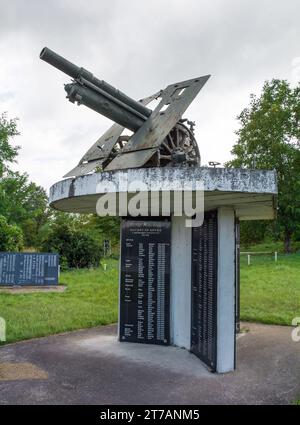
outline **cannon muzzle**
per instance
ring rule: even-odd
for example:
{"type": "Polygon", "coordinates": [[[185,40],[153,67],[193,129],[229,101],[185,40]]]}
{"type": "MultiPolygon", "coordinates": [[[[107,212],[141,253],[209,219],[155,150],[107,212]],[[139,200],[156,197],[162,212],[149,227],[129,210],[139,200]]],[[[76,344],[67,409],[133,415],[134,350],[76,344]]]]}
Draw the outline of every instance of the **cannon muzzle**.
{"type": "Polygon", "coordinates": [[[76,79],[77,78],[82,74],[80,73],[86,71],[72,63],[47,47],[44,47],[41,52],[40,55],[40,59],[41,59],[63,72],[72,78],[76,79]]]}

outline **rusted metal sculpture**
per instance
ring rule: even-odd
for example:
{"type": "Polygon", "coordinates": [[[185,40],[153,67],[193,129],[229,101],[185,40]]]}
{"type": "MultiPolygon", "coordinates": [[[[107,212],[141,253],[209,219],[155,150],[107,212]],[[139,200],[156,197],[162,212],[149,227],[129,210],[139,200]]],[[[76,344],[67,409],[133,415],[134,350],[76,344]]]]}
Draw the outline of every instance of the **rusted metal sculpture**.
{"type": "Polygon", "coordinates": [[[106,131],[84,155],[77,166],[63,177],[84,175],[95,170],[109,170],[146,167],[158,167],[183,165],[192,166],[200,165],[200,155],[197,143],[194,136],[194,123],[182,118],[183,114],[202,88],[210,76],[204,76],[170,85],[166,89],[139,101],[134,100],[104,81],[97,78],[90,72],[75,65],[46,47],[40,52],[40,58],[73,78],[72,83],[64,85],[68,99],[73,103],[82,104],[114,121],[114,125],[106,131]],[[155,99],[160,99],[159,103],[153,111],[146,106],[155,99]],[[131,136],[123,134],[126,128],[134,132],[131,136]]]}

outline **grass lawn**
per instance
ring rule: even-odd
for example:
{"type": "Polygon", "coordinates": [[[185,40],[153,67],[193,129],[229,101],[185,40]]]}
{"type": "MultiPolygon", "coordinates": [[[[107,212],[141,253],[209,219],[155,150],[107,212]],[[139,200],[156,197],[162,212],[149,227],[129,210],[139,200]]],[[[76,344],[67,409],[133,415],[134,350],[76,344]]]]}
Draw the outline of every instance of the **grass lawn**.
{"type": "Polygon", "coordinates": [[[94,270],[79,270],[61,273],[60,283],[69,286],[65,292],[59,293],[0,294],[0,317],[5,318],[7,327],[6,342],[10,342],[62,332],[112,323],[117,321],[118,295],[118,262],[114,260],[105,260],[107,267],[106,272],[101,268],[94,270]]]}
{"type": "MultiPolygon", "coordinates": [[[[79,270],[61,273],[60,283],[68,285],[66,292],[58,293],[0,294],[0,316],[6,320],[7,326],[7,342],[10,342],[62,332],[112,323],[117,321],[118,297],[118,260],[105,260],[107,267],[106,272],[101,268],[93,270],[79,270]]],[[[300,253],[287,256],[279,254],[277,264],[271,256],[251,256],[251,266],[247,265],[246,256],[241,256],[241,320],[274,324],[290,325],[293,317],[300,317],[300,253]]]]}
{"type": "Polygon", "coordinates": [[[289,255],[278,255],[278,261],[276,264],[273,256],[251,256],[251,265],[247,266],[246,256],[241,256],[241,320],[260,322],[271,324],[291,325],[291,322],[294,317],[300,317],[300,253],[297,253],[289,255]]]}

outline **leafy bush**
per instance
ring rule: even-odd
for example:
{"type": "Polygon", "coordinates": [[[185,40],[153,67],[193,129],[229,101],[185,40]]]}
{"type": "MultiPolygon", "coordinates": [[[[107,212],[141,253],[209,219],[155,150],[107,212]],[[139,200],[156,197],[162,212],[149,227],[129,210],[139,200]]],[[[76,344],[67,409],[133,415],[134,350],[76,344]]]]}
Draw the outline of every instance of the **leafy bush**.
{"type": "Polygon", "coordinates": [[[38,243],[38,237],[40,229],[46,222],[48,218],[47,204],[48,200],[45,190],[29,180],[27,173],[23,173],[8,171],[4,177],[0,179],[0,215],[1,215],[7,218],[9,224],[17,224],[22,230],[24,239],[24,243],[28,246],[37,247],[38,243]]]}
{"type": "Polygon", "coordinates": [[[46,252],[58,252],[60,255],[60,260],[62,268],[68,267],[73,268],[98,267],[101,256],[101,243],[90,233],[82,229],[74,228],[70,223],[58,221],[58,222],[53,223],[45,239],[42,244],[42,250],[46,252]]]}
{"type": "Polygon", "coordinates": [[[23,237],[22,230],[18,226],[14,225],[9,225],[5,217],[0,214],[0,251],[20,251],[23,246],[23,237]]]}
{"type": "Polygon", "coordinates": [[[254,221],[241,221],[240,226],[240,240],[241,244],[247,247],[249,245],[263,242],[268,234],[268,232],[270,225],[269,221],[263,220],[256,220],[254,221]]]}

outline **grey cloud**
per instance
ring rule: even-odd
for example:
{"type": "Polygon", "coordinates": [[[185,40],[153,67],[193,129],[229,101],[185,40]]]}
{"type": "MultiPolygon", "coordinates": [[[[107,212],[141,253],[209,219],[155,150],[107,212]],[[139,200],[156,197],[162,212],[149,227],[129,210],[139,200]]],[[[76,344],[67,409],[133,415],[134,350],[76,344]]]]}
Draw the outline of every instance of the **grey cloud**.
{"type": "Polygon", "coordinates": [[[234,141],[235,117],[248,102],[249,93],[260,89],[264,80],[274,77],[291,79],[293,58],[300,56],[299,38],[300,34],[299,19],[300,5],[298,1],[275,2],[270,0],[216,0],[212,2],[195,0],[153,0],[149,2],[137,0],[91,0],[87,1],[69,0],[14,0],[0,2],[0,110],[7,108],[12,116],[19,114],[24,131],[18,141],[24,148],[21,152],[19,161],[34,179],[47,186],[61,177],[61,165],[56,169],[43,170],[43,159],[47,163],[47,150],[44,143],[59,152],[62,159],[73,148],[72,157],[65,158],[65,171],[75,165],[84,152],[109,125],[108,121],[83,107],[77,108],[64,99],[63,83],[69,81],[67,77],[39,60],[38,54],[45,44],[136,98],[150,94],[170,83],[209,73],[213,75],[188,112],[197,123],[197,133],[204,162],[213,159],[223,161],[228,159],[230,148],[234,141]],[[8,99],[6,93],[15,92],[14,97],[8,99]],[[32,162],[38,156],[40,165],[32,162]]]}

